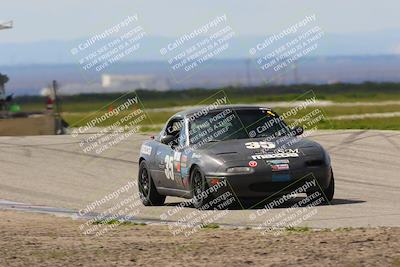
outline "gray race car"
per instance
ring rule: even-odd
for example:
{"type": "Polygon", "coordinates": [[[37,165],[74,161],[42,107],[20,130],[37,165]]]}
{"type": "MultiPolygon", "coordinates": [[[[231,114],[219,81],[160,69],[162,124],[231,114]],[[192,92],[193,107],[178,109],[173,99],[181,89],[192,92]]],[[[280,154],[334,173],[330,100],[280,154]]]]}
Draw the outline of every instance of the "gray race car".
{"type": "Polygon", "coordinates": [[[312,186],[308,187],[305,193],[309,195],[320,190],[327,201],[332,201],[334,193],[334,179],[329,155],[319,143],[300,137],[303,133],[303,127],[289,128],[280,116],[272,110],[264,107],[227,105],[209,108],[200,108],[183,111],[176,114],[169,119],[159,135],[143,143],[140,150],[138,179],[139,191],[144,205],[163,205],[167,195],[191,199],[193,204],[197,208],[201,208],[206,202],[227,191],[231,192],[238,199],[255,198],[262,199],[278,193],[282,195],[291,191],[301,183],[309,182],[312,186]],[[218,190],[209,190],[216,186],[218,190]]]}

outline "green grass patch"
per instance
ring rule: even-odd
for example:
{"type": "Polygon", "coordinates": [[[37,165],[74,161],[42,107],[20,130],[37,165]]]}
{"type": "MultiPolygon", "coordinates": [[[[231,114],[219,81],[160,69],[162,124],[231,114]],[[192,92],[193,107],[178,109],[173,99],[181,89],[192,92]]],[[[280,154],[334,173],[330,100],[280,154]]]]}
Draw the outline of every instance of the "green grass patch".
{"type": "Polygon", "coordinates": [[[342,232],[348,232],[354,229],[355,228],[349,227],[339,227],[341,228],[337,228],[333,231],[342,232]]]}
{"type": "Polygon", "coordinates": [[[207,229],[216,229],[220,228],[219,224],[213,223],[208,224],[202,225],[202,227],[200,228],[207,229]]]}
{"type": "Polygon", "coordinates": [[[36,249],[38,250],[33,250],[31,253],[32,257],[41,259],[45,261],[51,259],[62,259],[62,258],[71,256],[73,253],[73,251],[62,251],[52,249],[40,250],[36,249]]]}
{"type": "Polygon", "coordinates": [[[396,258],[395,260],[394,258],[392,265],[395,267],[400,267],[400,258],[396,258]]]}
{"type": "MultiPolygon", "coordinates": [[[[315,94],[317,100],[326,100],[350,103],[357,102],[400,101],[400,83],[364,83],[362,84],[342,84],[320,85],[306,84],[302,85],[280,86],[238,87],[234,87],[215,89],[192,89],[166,92],[139,90],[135,92],[147,112],[148,117],[140,123],[142,132],[154,132],[159,131],[162,125],[176,112],[172,110],[155,111],[150,109],[156,108],[179,107],[197,105],[202,102],[209,104],[226,94],[229,104],[246,103],[251,104],[263,102],[267,103],[271,101],[291,101],[309,98],[315,94]]],[[[133,94],[115,93],[108,94],[88,94],[69,96],[62,96],[62,107],[64,119],[73,127],[83,126],[93,118],[102,116],[108,109],[111,102],[114,108],[133,94]]],[[[365,129],[400,130],[400,117],[390,118],[373,118],[346,120],[323,120],[315,126],[319,129],[365,129]]],[[[377,104],[372,106],[362,106],[358,105],[348,106],[339,106],[311,107],[301,110],[295,115],[290,117],[289,121],[297,119],[307,114],[314,109],[321,109],[326,117],[330,118],[338,116],[359,114],[396,112],[400,112],[400,104],[381,105],[377,104]]],[[[42,97],[29,96],[16,98],[16,102],[20,104],[22,111],[40,111],[45,109],[45,102],[42,97]]],[[[118,116],[113,116],[97,126],[102,127],[112,125],[128,113],[121,112],[118,116]]],[[[281,115],[292,107],[279,107],[274,110],[281,115]]]]}
{"type": "MultiPolygon", "coordinates": [[[[364,94],[350,97],[345,95],[316,95],[316,100],[330,100],[336,102],[367,102],[392,101],[400,101],[400,87],[399,89],[399,93],[393,94],[382,93],[370,94],[364,94]]],[[[262,103],[281,101],[292,101],[298,98],[300,94],[294,94],[272,95],[267,94],[259,95],[251,95],[247,92],[243,91],[240,96],[235,95],[231,96],[228,91],[226,92],[230,104],[237,104],[241,103],[245,104],[262,103]]],[[[203,97],[195,97],[192,99],[183,99],[178,96],[176,99],[141,99],[145,109],[173,107],[197,105],[206,98],[212,95],[213,92],[205,89],[207,95],[203,97]]],[[[98,110],[112,102],[112,97],[111,99],[90,101],[86,102],[81,100],[81,101],[72,102],[71,100],[67,99],[62,102],[62,112],[92,112],[98,110]]],[[[42,111],[46,109],[44,101],[39,102],[35,102],[19,103],[21,110],[26,112],[35,111],[42,111]]]]}
{"type": "Polygon", "coordinates": [[[307,226],[303,226],[305,227],[286,227],[285,230],[287,232],[294,233],[292,232],[297,233],[301,233],[310,232],[311,230],[311,228],[307,226]]]}
{"type": "MultiPolygon", "coordinates": [[[[298,113],[292,118],[299,118],[307,114],[316,109],[318,109],[328,116],[328,117],[332,117],[346,115],[362,114],[371,113],[381,113],[396,112],[400,112],[400,104],[384,105],[362,106],[353,105],[355,106],[336,106],[314,107],[310,106],[304,109],[298,111],[298,113]]],[[[279,114],[282,114],[290,110],[292,108],[282,108],[280,107],[273,110],[279,114]]]]}
{"type": "Polygon", "coordinates": [[[340,120],[322,121],[318,125],[318,129],[334,129],[332,130],[341,129],[363,129],[368,130],[372,129],[385,130],[400,130],[400,117],[393,117],[391,118],[368,118],[364,119],[344,120],[340,120]]]}
{"type": "Polygon", "coordinates": [[[97,225],[115,225],[130,226],[135,226],[137,225],[144,226],[147,224],[145,223],[138,223],[129,221],[125,221],[114,219],[110,220],[99,220],[92,223],[92,224],[97,225]]]}
{"type": "MultiPolygon", "coordinates": [[[[166,107],[187,106],[194,105],[221,91],[225,93],[231,103],[251,103],[277,101],[293,101],[299,96],[311,90],[319,100],[329,100],[337,102],[352,102],[400,100],[400,83],[373,83],[367,82],[360,84],[347,84],[343,83],[319,85],[313,84],[287,85],[265,85],[254,87],[230,87],[211,89],[196,88],[192,89],[165,91],[165,92],[145,90],[137,90],[136,92],[145,108],[155,108],[166,107]]],[[[95,94],[85,94],[66,96],[60,96],[62,103],[62,110],[68,112],[85,112],[98,110],[104,106],[108,105],[120,97],[121,102],[125,101],[128,96],[124,93],[99,93],[95,94]]],[[[45,101],[43,97],[39,96],[20,96],[15,98],[16,102],[21,106],[22,111],[45,110],[45,101]]]]}
{"type": "MultiPolygon", "coordinates": [[[[400,115],[399,117],[379,118],[350,119],[342,120],[328,120],[324,119],[318,122],[315,126],[319,129],[330,129],[334,130],[339,129],[366,129],[389,130],[400,130],[400,115]]],[[[171,113],[165,114],[158,116],[156,113],[155,116],[151,117],[154,124],[145,121],[143,124],[140,124],[140,132],[157,132],[161,130],[162,126],[167,120],[173,112],[171,113]]],[[[85,125],[81,120],[83,116],[79,115],[63,115],[64,119],[71,125],[69,126],[77,127],[85,125]]],[[[107,126],[112,124],[110,120],[110,123],[103,124],[102,126],[107,126]]],[[[352,115],[350,114],[341,114],[344,115],[352,115]]],[[[116,122],[115,118],[112,122],[116,122]]],[[[292,118],[299,118],[297,116],[292,118]]],[[[289,124],[291,121],[288,121],[289,124]]]]}

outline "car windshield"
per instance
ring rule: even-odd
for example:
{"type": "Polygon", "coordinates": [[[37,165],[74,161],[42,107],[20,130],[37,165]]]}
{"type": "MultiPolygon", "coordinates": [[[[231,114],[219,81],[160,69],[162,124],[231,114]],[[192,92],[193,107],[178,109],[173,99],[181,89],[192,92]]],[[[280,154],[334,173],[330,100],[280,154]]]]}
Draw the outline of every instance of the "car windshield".
{"type": "Polygon", "coordinates": [[[268,109],[259,108],[249,109],[228,109],[212,111],[205,115],[199,117],[189,116],[189,138],[191,144],[203,143],[226,140],[237,139],[268,137],[272,138],[289,134],[289,127],[282,121],[281,121],[276,113],[268,109]]]}

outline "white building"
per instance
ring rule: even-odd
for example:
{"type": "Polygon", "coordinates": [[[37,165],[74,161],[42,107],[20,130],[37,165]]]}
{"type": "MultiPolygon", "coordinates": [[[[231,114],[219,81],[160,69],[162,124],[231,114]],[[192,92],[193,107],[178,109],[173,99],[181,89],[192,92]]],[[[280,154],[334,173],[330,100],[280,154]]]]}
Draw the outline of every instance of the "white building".
{"type": "Polygon", "coordinates": [[[139,89],[144,89],[164,91],[169,89],[169,83],[167,79],[163,78],[157,78],[153,75],[124,75],[102,74],[102,86],[105,88],[109,88],[114,90],[129,91],[139,89]]]}

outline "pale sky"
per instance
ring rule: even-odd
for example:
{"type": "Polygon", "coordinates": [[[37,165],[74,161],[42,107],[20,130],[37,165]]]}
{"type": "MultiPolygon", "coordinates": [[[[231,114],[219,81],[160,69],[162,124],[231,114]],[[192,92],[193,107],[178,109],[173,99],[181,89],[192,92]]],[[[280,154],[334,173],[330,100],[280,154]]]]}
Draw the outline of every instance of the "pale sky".
{"type": "Polygon", "coordinates": [[[152,0],[135,1],[129,0],[0,0],[0,21],[14,20],[15,29],[0,31],[0,43],[11,42],[30,42],[48,40],[68,40],[86,37],[103,30],[117,23],[129,15],[138,14],[140,23],[149,35],[158,35],[175,37],[187,32],[217,16],[226,14],[229,22],[238,35],[258,35],[262,36],[277,32],[308,15],[316,14],[318,23],[326,32],[335,33],[370,32],[381,30],[400,30],[400,1],[396,0],[379,1],[363,0],[352,1],[338,0],[323,1],[319,0],[277,0],[273,1],[259,0],[201,0],[162,0],[158,1],[152,0]]]}

